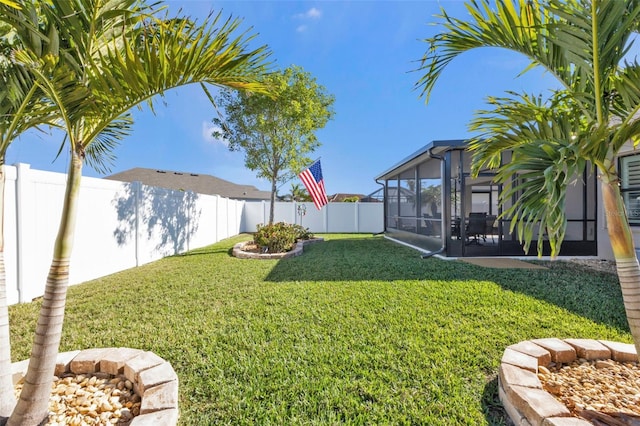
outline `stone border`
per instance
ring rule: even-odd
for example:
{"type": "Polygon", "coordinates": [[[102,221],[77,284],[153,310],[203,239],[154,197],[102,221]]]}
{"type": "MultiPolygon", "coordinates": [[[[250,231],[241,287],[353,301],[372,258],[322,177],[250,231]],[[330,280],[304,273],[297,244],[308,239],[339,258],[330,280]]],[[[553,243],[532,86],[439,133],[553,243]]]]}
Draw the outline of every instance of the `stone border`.
{"type": "Polygon", "coordinates": [[[255,253],[242,251],[245,245],[251,243],[251,241],[241,242],[234,245],[232,252],[233,256],[242,259],[281,259],[299,256],[303,253],[304,246],[323,241],[323,238],[313,238],[311,239],[298,241],[293,249],[287,252],[281,253],[255,253]]]}
{"type": "MultiPolygon", "coordinates": [[[[140,414],[131,421],[130,426],[173,426],[177,424],[179,415],[178,406],[178,378],[170,363],[166,361],[152,352],[128,348],[97,348],[78,351],[59,353],[54,374],[59,376],[65,373],[82,374],[105,373],[116,376],[121,375],[133,383],[133,389],[141,398],[140,414]]],[[[13,382],[16,384],[26,375],[29,359],[12,364],[13,382]]]]}
{"type": "Polygon", "coordinates": [[[505,349],[501,362],[498,378],[499,390],[499,397],[507,413],[515,425],[540,426],[590,426],[594,424],[582,418],[572,417],[566,406],[544,390],[537,375],[539,366],[547,366],[551,363],[570,363],[580,357],[588,360],[603,359],[611,359],[618,362],[638,362],[638,356],[634,345],[603,340],[546,338],[520,342],[505,349]]]}

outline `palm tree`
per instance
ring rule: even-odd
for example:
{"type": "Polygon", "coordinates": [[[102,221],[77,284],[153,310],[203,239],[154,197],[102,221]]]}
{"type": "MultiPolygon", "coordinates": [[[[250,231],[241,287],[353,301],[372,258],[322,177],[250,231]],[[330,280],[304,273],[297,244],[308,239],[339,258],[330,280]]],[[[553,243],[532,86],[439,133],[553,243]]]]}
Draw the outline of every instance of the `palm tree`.
{"type": "Polygon", "coordinates": [[[305,188],[300,185],[301,184],[293,183],[291,184],[290,197],[291,201],[302,202],[307,202],[312,201],[311,197],[305,188]]]}
{"type": "MultiPolygon", "coordinates": [[[[0,420],[9,416],[15,405],[14,389],[11,373],[11,360],[9,327],[4,258],[4,200],[5,178],[4,168],[6,152],[11,142],[25,131],[40,125],[52,125],[55,120],[55,111],[50,103],[42,98],[42,93],[34,83],[25,69],[12,63],[9,59],[9,53],[18,39],[14,37],[10,26],[0,24],[0,79],[3,89],[0,95],[0,420]]],[[[40,39],[28,40],[34,46],[43,47],[40,39]]]]}
{"type": "MultiPolygon", "coordinates": [[[[46,418],[49,395],[61,335],[78,198],[83,164],[87,162],[98,168],[104,167],[111,148],[128,134],[132,124],[129,109],[146,101],[152,107],[152,98],[170,89],[193,83],[207,83],[230,88],[263,91],[264,87],[258,82],[265,69],[266,50],[264,46],[252,50],[247,46],[253,37],[243,33],[235,36],[241,21],[210,16],[201,26],[186,18],[172,19],[159,17],[157,8],[135,0],[51,0],[42,5],[43,20],[54,24],[47,35],[37,34],[60,46],[60,54],[41,57],[28,48],[14,52],[16,61],[28,68],[37,85],[56,106],[59,117],[66,132],[66,142],[71,154],[63,210],[56,240],[25,383],[18,402],[7,425],[37,425],[46,418]]],[[[7,21],[19,28],[29,28],[30,1],[22,1],[20,11],[3,9],[7,21]]]]}
{"type": "Polygon", "coordinates": [[[537,226],[546,229],[554,257],[558,253],[566,225],[564,198],[567,185],[587,167],[596,167],[599,175],[608,231],[616,263],[629,325],[638,353],[640,353],[640,270],[632,236],[619,186],[616,158],[623,145],[629,141],[638,142],[640,135],[640,122],[637,118],[640,107],[640,66],[636,60],[626,61],[631,36],[637,31],[640,14],[640,3],[636,0],[505,0],[493,5],[487,0],[479,0],[466,5],[471,18],[465,20],[453,17],[442,11],[444,31],[426,40],[429,46],[420,69],[425,72],[418,83],[427,100],[439,76],[450,62],[464,52],[480,47],[500,47],[523,54],[531,60],[531,67],[542,67],[555,77],[563,88],[553,91],[547,100],[540,95],[508,93],[505,97],[488,99],[494,109],[480,112],[470,127],[481,133],[471,141],[474,173],[486,167],[498,170],[497,179],[508,184],[514,176],[519,179],[504,193],[520,195],[517,205],[504,213],[513,217],[513,228],[528,247],[537,226]],[[500,155],[507,151],[513,152],[512,162],[500,166],[500,155]]]}
{"type": "Polygon", "coordinates": [[[421,191],[420,196],[422,206],[429,205],[430,211],[433,216],[437,215],[437,210],[441,203],[442,198],[441,193],[441,185],[430,185],[426,187],[421,187],[421,191]]]}

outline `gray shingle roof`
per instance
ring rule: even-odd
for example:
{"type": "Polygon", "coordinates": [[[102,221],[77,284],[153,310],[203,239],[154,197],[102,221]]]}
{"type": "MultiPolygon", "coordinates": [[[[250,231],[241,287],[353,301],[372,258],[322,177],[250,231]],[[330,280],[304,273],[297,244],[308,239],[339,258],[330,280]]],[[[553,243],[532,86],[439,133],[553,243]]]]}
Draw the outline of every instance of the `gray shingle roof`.
{"type": "Polygon", "coordinates": [[[219,195],[227,198],[245,200],[270,200],[270,191],[262,191],[251,185],[239,185],[210,175],[141,168],[134,168],[105,177],[105,179],[126,182],[134,182],[138,181],[146,185],[166,188],[176,190],[192,191],[200,194],[215,195],[219,195]]]}

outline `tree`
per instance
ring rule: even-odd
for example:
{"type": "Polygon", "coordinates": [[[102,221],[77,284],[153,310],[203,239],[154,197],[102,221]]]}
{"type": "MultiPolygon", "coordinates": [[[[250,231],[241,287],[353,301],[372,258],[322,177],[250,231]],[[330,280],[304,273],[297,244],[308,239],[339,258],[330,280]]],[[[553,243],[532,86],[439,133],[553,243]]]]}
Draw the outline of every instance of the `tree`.
{"type": "Polygon", "coordinates": [[[504,97],[488,99],[493,110],[479,111],[470,128],[480,132],[469,144],[473,153],[472,170],[476,173],[485,167],[497,170],[497,180],[508,185],[500,201],[513,194],[520,195],[516,204],[502,214],[513,217],[512,227],[528,249],[537,225],[546,230],[554,257],[558,254],[566,226],[565,207],[566,188],[587,167],[596,167],[600,180],[607,227],[616,263],[629,325],[638,353],[640,344],[640,270],[620,188],[616,160],[621,148],[630,140],[636,145],[640,136],[640,122],[637,118],[640,107],[640,66],[636,60],[624,60],[630,45],[630,37],[637,31],[640,6],[639,1],[591,0],[504,0],[493,6],[486,0],[480,0],[466,5],[471,17],[465,21],[442,13],[444,31],[426,40],[429,46],[420,69],[425,72],[418,83],[427,100],[439,76],[450,62],[464,52],[480,47],[501,47],[523,54],[531,60],[530,68],[540,66],[556,77],[562,88],[551,92],[551,96],[509,93],[504,97]],[[512,151],[512,162],[500,166],[500,155],[507,151],[512,151]]]}
{"type": "Polygon", "coordinates": [[[63,210],[56,240],[25,383],[18,402],[7,425],[36,425],[46,419],[48,401],[63,323],[69,268],[83,163],[87,162],[94,167],[105,167],[111,148],[129,134],[132,123],[130,109],[146,101],[152,106],[152,98],[170,89],[193,83],[206,83],[238,89],[265,91],[264,85],[258,81],[264,69],[267,52],[265,46],[250,50],[247,45],[253,38],[246,33],[236,34],[240,20],[221,20],[221,15],[209,16],[201,26],[184,16],[173,19],[159,16],[158,4],[149,5],[137,0],[50,0],[42,3],[41,13],[50,25],[49,31],[45,36],[33,26],[29,19],[35,12],[29,0],[19,1],[20,11],[0,4],[0,17],[15,28],[56,47],[43,56],[26,43],[12,54],[16,62],[28,70],[38,88],[56,107],[56,112],[67,134],[66,142],[71,154],[63,210]]]}
{"type": "Polygon", "coordinates": [[[313,152],[320,144],[314,132],[324,127],[334,114],[332,108],[334,97],[326,93],[326,89],[317,83],[315,79],[299,67],[292,66],[284,70],[267,75],[264,82],[271,90],[271,94],[252,94],[240,92],[222,91],[216,99],[225,116],[212,119],[219,130],[213,132],[213,137],[220,138],[228,142],[230,151],[243,151],[245,155],[245,165],[249,170],[256,171],[258,177],[271,180],[271,202],[269,218],[269,224],[273,223],[275,198],[278,183],[287,181],[312,161],[307,155],[313,152]]]}
{"type": "MultiPolygon", "coordinates": [[[[0,93],[0,421],[9,416],[15,404],[14,390],[12,377],[8,309],[7,302],[4,257],[4,201],[5,179],[4,166],[7,149],[12,141],[25,131],[40,125],[54,124],[55,118],[55,111],[51,103],[42,98],[42,93],[34,83],[26,70],[10,61],[10,54],[19,39],[11,27],[0,22],[0,80],[3,89],[0,93]]],[[[42,50],[42,42],[39,38],[28,41],[42,50]]]]}
{"type": "Polygon", "coordinates": [[[430,185],[426,187],[421,187],[420,197],[422,206],[429,206],[432,216],[436,216],[438,208],[441,204],[442,197],[441,192],[441,185],[430,185]]]}
{"type": "Polygon", "coordinates": [[[312,201],[311,197],[306,189],[301,185],[297,183],[292,183],[291,185],[290,200],[298,202],[308,202],[312,201]]]}

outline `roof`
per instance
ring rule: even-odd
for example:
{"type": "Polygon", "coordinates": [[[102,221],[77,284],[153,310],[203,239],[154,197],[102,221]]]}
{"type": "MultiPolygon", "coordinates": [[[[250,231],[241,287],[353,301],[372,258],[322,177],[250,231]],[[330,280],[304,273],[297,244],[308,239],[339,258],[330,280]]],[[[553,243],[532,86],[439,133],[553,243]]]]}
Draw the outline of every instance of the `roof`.
{"type": "Polygon", "coordinates": [[[141,168],[134,168],[105,177],[105,179],[126,182],[134,182],[139,181],[145,185],[165,188],[175,190],[193,191],[200,194],[215,195],[233,199],[250,200],[270,200],[270,191],[262,191],[251,185],[240,185],[216,177],[211,175],[141,168]]]}
{"type": "Polygon", "coordinates": [[[396,174],[402,170],[407,169],[420,162],[424,161],[425,158],[429,158],[430,154],[437,155],[450,150],[463,148],[467,146],[467,140],[458,139],[456,140],[438,140],[432,141],[420,149],[399,162],[375,178],[375,180],[386,179],[392,174],[396,174]]]}

